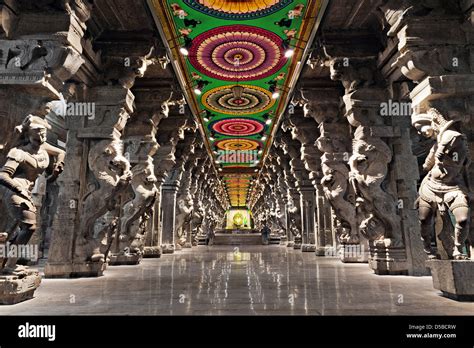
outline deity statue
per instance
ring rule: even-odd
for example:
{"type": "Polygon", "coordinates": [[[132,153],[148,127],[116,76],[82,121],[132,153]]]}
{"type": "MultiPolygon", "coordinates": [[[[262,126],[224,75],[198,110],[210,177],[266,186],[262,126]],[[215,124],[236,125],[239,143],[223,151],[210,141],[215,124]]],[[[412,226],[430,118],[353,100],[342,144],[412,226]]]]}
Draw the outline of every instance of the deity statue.
{"type": "Polygon", "coordinates": [[[421,225],[421,233],[425,251],[430,259],[440,258],[435,253],[431,245],[431,241],[434,227],[434,218],[438,212],[443,222],[443,228],[437,234],[441,244],[438,249],[442,248],[449,259],[464,260],[469,258],[463,253],[463,249],[469,236],[469,224],[470,220],[468,168],[470,164],[469,150],[466,136],[459,130],[460,122],[453,120],[447,120],[436,108],[430,108],[426,114],[412,114],[412,124],[423,136],[436,138],[436,142],[433,146],[423,166],[424,170],[428,173],[423,180],[420,187],[417,203],[421,225]],[[453,223],[450,213],[454,219],[454,237],[453,234],[453,223]]]}
{"type": "MultiPolygon", "coordinates": [[[[65,152],[58,148],[46,143],[47,135],[47,130],[51,128],[46,120],[38,116],[28,115],[20,126],[15,128],[17,139],[8,153],[6,162],[0,170],[0,201],[12,223],[6,235],[9,245],[26,245],[36,230],[37,218],[37,209],[32,198],[32,192],[37,178],[45,172],[49,175],[46,181],[51,182],[55,180],[63,170],[65,152]],[[55,158],[52,162],[50,157],[55,158]]],[[[10,274],[14,275],[25,274],[27,268],[16,265],[18,257],[9,257],[0,261],[0,273],[5,274],[10,274]]]]}
{"type": "Polygon", "coordinates": [[[144,234],[146,228],[141,227],[148,219],[151,214],[158,192],[155,184],[157,180],[154,174],[154,167],[151,157],[146,162],[137,164],[131,169],[132,177],[130,184],[133,191],[133,197],[123,206],[123,214],[120,220],[121,227],[120,230],[120,251],[127,249],[134,254],[142,254],[144,234]]]}
{"type": "Polygon", "coordinates": [[[178,199],[177,204],[177,210],[176,215],[175,226],[177,237],[177,244],[184,245],[186,241],[186,237],[187,233],[186,228],[190,222],[191,217],[192,219],[193,203],[192,196],[188,193],[178,199]]]}

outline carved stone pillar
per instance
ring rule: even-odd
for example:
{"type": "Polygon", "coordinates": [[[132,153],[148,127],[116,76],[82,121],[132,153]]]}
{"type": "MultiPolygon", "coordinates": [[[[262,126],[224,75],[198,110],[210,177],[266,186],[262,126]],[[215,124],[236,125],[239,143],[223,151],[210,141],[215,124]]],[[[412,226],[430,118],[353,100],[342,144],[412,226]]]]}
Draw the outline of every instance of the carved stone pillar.
{"type": "Polygon", "coordinates": [[[177,202],[177,215],[175,228],[177,240],[176,245],[177,250],[179,250],[183,247],[189,248],[192,246],[191,241],[191,222],[194,205],[194,201],[191,192],[191,188],[193,177],[193,170],[197,164],[195,146],[192,142],[188,149],[187,156],[183,152],[181,156],[187,157],[184,169],[183,177],[181,181],[180,189],[178,193],[177,202]]]}
{"type": "Polygon", "coordinates": [[[350,181],[355,193],[356,213],[360,233],[369,240],[370,248],[369,266],[378,274],[404,274],[409,273],[405,242],[401,228],[401,219],[397,212],[398,202],[395,183],[389,175],[389,164],[392,160],[393,152],[390,144],[383,140],[399,136],[399,130],[394,127],[385,124],[380,114],[381,109],[380,105],[388,99],[388,91],[383,85],[375,67],[375,60],[368,58],[334,58],[331,62],[331,77],[335,80],[341,80],[346,90],[343,98],[346,109],[346,116],[350,124],[356,128],[353,136],[352,155],[349,159],[350,171],[349,175],[350,181]],[[358,75],[362,68],[367,72],[372,71],[363,76],[358,75]]]}
{"type": "Polygon", "coordinates": [[[193,150],[193,144],[196,137],[195,132],[195,128],[187,126],[189,129],[185,136],[183,132],[183,140],[178,143],[174,155],[176,159],[175,164],[173,168],[168,175],[163,185],[162,210],[163,215],[162,236],[162,245],[163,253],[173,253],[176,249],[176,218],[178,213],[176,205],[177,205],[177,196],[183,176],[184,170],[184,165],[190,154],[193,150]],[[172,204],[174,205],[173,207],[169,206],[172,204]]]}
{"type": "Polygon", "coordinates": [[[472,223],[472,210],[469,203],[473,181],[473,168],[469,166],[469,150],[474,150],[472,132],[474,101],[472,97],[474,90],[474,83],[472,53],[472,41],[474,30],[472,19],[472,4],[466,1],[453,4],[446,2],[420,3],[413,1],[388,1],[381,8],[390,27],[388,34],[398,45],[397,59],[393,65],[398,67],[403,75],[418,84],[408,93],[413,111],[412,123],[419,132],[436,140],[423,166],[426,175],[421,183],[418,201],[423,246],[430,259],[426,264],[431,270],[434,287],[442,291],[445,296],[460,300],[474,298],[474,284],[469,280],[474,273],[474,259],[473,255],[474,227],[472,223]],[[431,240],[434,233],[437,240],[437,252],[433,251],[431,240]],[[436,202],[428,203],[436,196],[436,202]]]}
{"type": "Polygon", "coordinates": [[[278,165],[282,168],[284,181],[286,188],[286,193],[287,201],[286,205],[287,215],[287,232],[288,240],[287,247],[294,247],[295,243],[295,239],[301,232],[302,227],[301,222],[300,195],[296,187],[296,181],[291,172],[290,161],[291,159],[283,149],[284,145],[281,139],[281,136],[277,136],[274,141],[275,143],[275,151],[278,156],[278,165]]]}
{"type": "MultiPolygon", "coordinates": [[[[176,206],[176,202],[177,194],[179,187],[179,182],[176,177],[174,180],[165,182],[162,187],[162,204],[161,208],[163,217],[162,218],[162,233],[161,235],[162,251],[163,254],[169,254],[174,253],[175,247],[175,236],[176,206]]],[[[173,177],[173,172],[171,174],[173,177]]]]}
{"type": "MultiPolygon", "coordinates": [[[[351,155],[351,142],[350,125],[340,114],[340,102],[337,89],[332,88],[306,89],[303,95],[305,117],[312,117],[319,126],[319,136],[315,144],[322,153],[321,158],[322,172],[323,176],[317,181],[317,187],[318,197],[323,196],[333,209],[335,216],[335,234],[339,248],[335,242],[326,244],[331,248],[326,251],[327,255],[336,255],[336,250],[343,262],[367,262],[369,249],[367,240],[359,234],[359,227],[356,220],[356,211],[353,191],[349,183],[349,170],[348,161],[351,155]]],[[[331,213],[329,212],[320,217],[328,224],[332,224],[331,213]]]]}
{"type": "MultiPolygon", "coordinates": [[[[0,5],[0,55],[2,63],[0,67],[0,122],[2,126],[0,130],[0,166],[3,166],[6,154],[14,145],[16,134],[13,127],[20,125],[27,115],[32,114],[45,119],[49,111],[46,105],[49,101],[58,100],[63,87],[63,83],[74,75],[84,62],[81,43],[86,28],[85,23],[89,18],[91,5],[80,0],[71,5],[61,1],[55,9],[47,9],[41,4],[22,2],[9,2],[8,7],[4,4],[0,5]]],[[[13,304],[31,298],[41,280],[38,272],[26,270],[21,277],[0,276],[0,304],[13,304]]],[[[36,188],[37,223],[40,227],[31,241],[36,249],[43,242],[41,231],[43,212],[42,205],[44,195],[48,190],[49,183],[43,177],[37,181],[36,188]]],[[[0,233],[4,231],[4,224],[13,222],[3,213],[0,219],[0,233]]],[[[50,131],[47,142],[57,147],[57,139],[50,131]]],[[[0,211],[5,212],[4,207],[0,206],[0,211]]]]}
{"type": "MultiPolygon", "coordinates": [[[[296,249],[300,249],[302,244],[309,244],[309,239],[310,231],[304,229],[311,225],[305,223],[306,216],[303,215],[301,195],[301,188],[305,187],[313,189],[311,182],[309,179],[308,174],[300,157],[300,143],[292,138],[291,134],[287,133],[282,133],[281,140],[283,151],[290,157],[290,175],[294,178],[287,177],[287,182],[293,181],[294,186],[290,188],[290,194],[292,197],[294,206],[295,206],[299,216],[298,217],[294,216],[295,225],[293,228],[296,233],[294,248],[296,249]]],[[[310,215],[314,220],[314,213],[310,215]]]]}
{"type": "Polygon", "coordinates": [[[307,177],[298,180],[303,199],[302,204],[304,224],[308,230],[304,233],[309,237],[308,242],[304,242],[303,251],[316,251],[319,256],[325,255],[326,244],[331,244],[330,234],[331,226],[327,224],[328,220],[326,214],[330,209],[328,204],[326,204],[324,197],[314,184],[321,178],[321,166],[320,161],[321,153],[314,145],[319,133],[315,122],[305,117],[301,107],[289,109],[293,111],[289,116],[289,122],[293,139],[298,140],[301,144],[301,153],[300,158],[304,163],[304,167],[308,173],[307,177]]]}
{"type": "Polygon", "coordinates": [[[129,90],[120,86],[104,86],[95,88],[89,91],[87,99],[96,108],[93,117],[69,116],[65,118],[68,131],[67,149],[64,172],[59,181],[60,188],[58,213],[55,218],[51,245],[48,262],[45,269],[45,276],[53,277],[97,276],[101,275],[105,267],[104,255],[110,247],[104,240],[110,241],[118,222],[118,214],[108,212],[116,211],[119,195],[127,187],[130,176],[129,162],[123,155],[123,144],[119,137],[132,111],[133,95],[129,90]]]}
{"type": "Polygon", "coordinates": [[[155,203],[159,197],[152,155],[156,153],[159,146],[156,140],[156,131],[162,119],[168,117],[169,105],[170,100],[165,100],[165,93],[162,94],[160,99],[156,99],[156,93],[141,90],[136,92],[136,100],[137,110],[128,123],[124,136],[125,156],[130,162],[133,176],[130,187],[121,197],[122,208],[118,230],[118,236],[112,242],[109,265],[135,264],[139,263],[144,252],[146,234],[151,234],[152,227],[149,223],[152,217],[155,203]]]}
{"type": "Polygon", "coordinates": [[[161,248],[162,214],[161,201],[162,203],[162,186],[165,181],[166,177],[175,164],[174,155],[177,143],[184,135],[183,128],[186,123],[186,117],[176,115],[165,119],[160,124],[156,136],[159,146],[158,150],[153,157],[154,168],[155,172],[157,192],[157,196],[153,212],[151,227],[151,233],[147,234],[144,250],[144,257],[160,257],[162,252],[161,248]]]}

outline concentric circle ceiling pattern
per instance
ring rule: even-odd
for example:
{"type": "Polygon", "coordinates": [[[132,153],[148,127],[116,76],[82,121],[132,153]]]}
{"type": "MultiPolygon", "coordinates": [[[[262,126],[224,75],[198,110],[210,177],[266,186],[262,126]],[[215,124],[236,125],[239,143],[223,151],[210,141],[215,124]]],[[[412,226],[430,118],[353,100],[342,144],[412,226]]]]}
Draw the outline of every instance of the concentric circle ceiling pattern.
{"type": "Polygon", "coordinates": [[[263,123],[253,119],[247,118],[233,118],[231,119],[226,119],[213,122],[210,124],[209,128],[214,131],[224,135],[233,136],[249,136],[257,134],[263,131],[265,126],[263,123]]]}
{"type": "Polygon", "coordinates": [[[184,0],[185,3],[192,8],[207,15],[227,20],[244,20],[255,19],[267,16],[276,12],[289,5],[294,0],[184,0]]]}
{"type": "Polygon", "coordinates": [[[232,86],[224,86],[209,90],[202,97],[202,104],[207,108],[213,111],[228,115],[247,115],[256,114],[268,110],[274,105],[275,101],[269,91],[257,86],[241,85],[244,88],[241,96],[235,96],[232,90],[232,86]]]}
{"type": "Polygon", "coordinates": [[[154,5],[154,9],[174,60],[177,75],[185,89],[189,105],[199,119],[207,137],[208,149],[227,189],[231,206],[241,206],[246,204],[251,183],[262,164],[262,159],[271,139],[271,134],[288,100],[295,71],[304,59],[302,50],[313,43],[308,42],[312,31],[317,29],[317,21],[324,0],[150,0],[154,5]],[[222,150],[236,152],[223,154],[222,150]]]}
{"type": "Polygon", "coordinates": [[[256,27],[243,25],[230,25],[216,28],[203,33],[193,40],[189,58],[192,65],[200,72],[210,77],[226,81],[250,81],[265,78],[280,70],[286,63],[282,46],[282,38],[276,34],[267,30],[256,27]]]}
{"type": "Polygon", "coordinates": [[[217,147],[222,150],[233,151],[246,151],[255,150],[261,147],[261,143],[257,141],[243,138],[238,138],[236,139],[226,139],[218,141],[216,144],[217,147]]]}

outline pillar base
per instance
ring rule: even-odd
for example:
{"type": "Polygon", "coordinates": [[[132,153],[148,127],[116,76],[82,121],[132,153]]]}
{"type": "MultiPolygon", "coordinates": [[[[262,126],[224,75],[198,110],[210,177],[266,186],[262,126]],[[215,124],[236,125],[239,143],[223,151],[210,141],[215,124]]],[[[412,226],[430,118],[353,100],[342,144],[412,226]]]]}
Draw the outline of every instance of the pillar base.
{"type": "Polygon", "coordinates": [[[315,254],[316,252],[316,256],[327,256],[328,254],[328,248],[326,247],[316,247],[315,254]]]}
{"type": "Polygon", "coordinates": [[[161,247],[144,247],[143,254],[143,258],[160,258],[162,253],[161,247]]]}
{"type": "Polygon", "coordinates": [[[474,260],[431,260],[426,261],[426,265],[431,271],[433,282],[433,287],[443,292],[443,296],[450,298],[457,301],[474,301],[474,260]]]}
{"type": "Polygon", "coordinates": [[[41,277],[38,271],[33,271],[27,270],[26,275],[19,276],[15,275],[0,275],[0,305],[11,305],[31,299],[34,295],[35,290],[38,288],[41,282],[41,277]]]}
{"type": "Polygon", "coordinates": [[[368,260],[369,266],[377,275],[408,275],[408,264],[404,248],[390,248],[376,247],[370,249],[370,255],[368,260]]]}
{"type": "Polygon", "coordinates": [[[298,250],[302,248],[302,244],[301,243],[297,243],[295,242],[293,246],[293,249],[298,250]]]}
{"type": "Polygon", "coordinates": [[[138,265],[142,259],[142,255],[138,254],[111,254],[110,256],[109,265],[115,266],[120,265],[138,265]]]}
{"type": "Polygon", "coordinates": [[[269,240],[269,244],[271,244],[280,245],[281,241],[281,238],[278,236],[270,236],[268,242],[269,240]]]}
{"type": "Polygon", "coordinates": [[[302,244],[301,249],[302,252],[315,252],[317,248],[316,249],[316,245],[312,244],[302,244]]]}
{"type": "Polygon", "coordinates": [[[286,246],[292,248],[293,248],[295,243],[293,242],[295,241],[288,241],[286,246]]]}
{"type": "Polygon", "coordinates": [[[48,263],[45,267],[45,278],[69,278],[92,277],[98,277],[102,276],[105,269],[108,264],[103,261],[99,261],[95,262],[87,261],[89,262],[67,263],[60,263],[54,264],[48,263]]]}
{"type": "Polygon", "coordinates": [[[188,242],[186,242],[183,246],[183,248],[192,248],[192,243],[188,242]]]}
{"type": "Polygon", "coordinates": [[[175,246],[172,244],[165,244],[163,245],[162,246],[162,254],[173,254],[175,251],[175,246]]]}

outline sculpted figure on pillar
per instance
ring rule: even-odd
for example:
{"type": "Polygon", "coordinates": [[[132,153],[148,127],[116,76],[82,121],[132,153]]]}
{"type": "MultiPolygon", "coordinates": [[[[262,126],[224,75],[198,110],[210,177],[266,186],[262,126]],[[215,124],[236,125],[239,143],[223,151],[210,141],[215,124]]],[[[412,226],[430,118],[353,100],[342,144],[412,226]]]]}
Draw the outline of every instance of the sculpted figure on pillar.
{"type": "Polygon", "coordinates": [[[350,244],[359,242],[358,228],[356,220],[355,207],[351,195],[351,188],[348,181],[349,173],[349,169],[344,158],[344,154],[349,154],[345,146],[344,142],[338,139],[338,134],[331,133],[331,138],[325,131],[321,131],[322,135],[318,139],[316,143],[320,151],[324,152],[322,160],[322,168],[324,176],[321,180],[321,184],[325,195],[329,201],[336,215],[340,222],[339,238],[341,242],[350,244]]]}
{"type": "Polygon", "coordinates": [[[177,239],[176,243],[182,246],[186,243],[187,232],[186,229],[191,222],[193,209],[194,207],[193,200],[191,194],[189,192],[180,195],[177,201],[177,207],[175,227],[178,239],[177,239]]]}
{"type": "Polygon", "coordinates": [[[111,236],[106,234],[111,228],[115,229],[118,223],[118,214],[120,194],[126,190],[132,178],[132,174],[129,161],[123,156],[123,145],[121,141],[117,139],[101,140],[91,147],[88,156],[88,172],[87,179],[89,183],[89,191],[85,193],[82,203],[82,213],[85,218],[81,235],[78,240],[78,244],[87,249],[91,246],[92,250],[87,250],[86,253],[91,255],[91,261],[96,262],[100,261],[105,262],[105,253],[109,247],[108,242],[111,236]],[[109,212],[114,212],[114,216],[111,220],[107,217],[103,217],[109,212]],[[97,224],[100,217],[102,226],[95,225],[97,224]]]}
{"type": "MultiPolygon", "coordinates": [[[[53,182],[63,170],[64,152],[46,142],[47,130],[51,128],[46,120],[34,115],[28,115],[20,126],[15,128],[16,136],[16,144],[8,151],[6,162],[0,170],[0,206],[10,219],[6,232],[0,233],[1,242],[7,242],[11,245],[23,245],[28,243],[36,229],[37,217],[37,210],[32,198],[32,192],[36,179],[45,172],[49,175],[46,181],[53,182]],[[56,160],[51,161],[50,156],[56,160]]],[[[16,264],[18,257],[15,255],[6,259],[0,259],[0,273],[5,274],[26,274],[26,269],[16,264]]]]}
{"type": "Polygon", "coordinates": [[[198,242],[198,236],[199,236],[203,234],[203,227],[202,229],[205,212],[204,206],[201,199],[196,202],[196,205],[192,214],[190,223],[191,223],[192,242],[192,246],[196,246],[198,242]]]}
{"type": "Polygon", "coordinates": [[[356,128],[352,146],[352,155],[349,159],[350,172],[349,179],[355,194],[356,213],[358,218],[359,230],[365,237],[380,247],[402,247],[403,243],[400,225],[400,218],[397,214],[397,202],[393,194],[386,191],[382,185],[386,178],[388,171],[388,165],[392,159],[392,151],[382,137],[391,137],[393,132],[390,127],[384,127],[384,122],[379,113],[380,101],[387,100],[387,91],[375,67],[375,60],[371,58],[346,58],[349,64],[343,64],[344,59],[338,58],[332,58],[330,66],[332,80],[341,80],[346,90],[346,94],[343,98],[346,106],[346,116],[350,124],[356,128]]]}
{"type": "Polygon", "coordinates": [[[133,176],[131,180],[131,188],[133,191],[132,199],[127,202],[123,207],[123,215],[120,220],[119,250],[122,251],[126,250],[128,253],[133,254],[141,255],[143,251],[144,245],[143,240],[145,232],[142,227],[144,222],[150,218],[154,204],[158,195],[158,190],[156,186],[157,179],[154,174],[154,167],[151,157],[145,162],[136,164],[131,170],[133,176]]]}
{"type": "Polygon", "coordinates": [[[323,154],[321,158],[322,172],[323,176],[320,182],[323,188],[324,194],[331,205],[338,220],[336,224],[338,237],[341,242],[347,244],[355,244],[359,243],[359,230],[356,217],[356,213],[352,188],[349,184],[349,170],[348,161],[351,151],[351,142],[349,130],[349,125],[339,115],[339,97],[334,96],[334,90],[315,90],[305,92],[302,96],[304,103],[304,111],[305,117],[312,117],[319,125],[320,135],[315,144],[323,154]]]}
{"type": "Polygon", "coordinates": [[[358,132],[362,132],[362,129],[358,129],[355,134],[356,138],[353,144],[353,155],[349,158],[349,163],[351,170],[349,180],[353,187],[356,197],[356,206],[362,217],[360,224],[360,232],[370,240],[374,241],[376,244],[380,243],[384,246],[402,246],[402,241],[399,223],[396,212],[396,200],[382,188],[382,184],[387,174],[388,170],[387,166],[392,159],[392,152],[386,143],[379,138],[368,135],[359,135],[358,132]]]}
{"type": "Polygon", "coordinates": [[[173,92],[166,101],[166,92],[158,96],[145,91],[136,90],[136,104],[138,111],[133,114],[126,127],[124,136],[125,148],[125,154],[132,166],[131,171],[133,175],[130,186],[121,196],[122,213],[120,218],[119,237],[113,241],[112,253],[109,264],[135,264],[139,262],[145,251],[145,237],[149,240],[154,236],[145,236],[146,233],[153,234],[152,226],[146,224],[153,215],[153,211],[156,200],[160,198],[153,158],[159,147],[156,137],[157,130],[160,122],[168,117],[169,105],[174,105],[176,101],[171,101],[173,92]]]}
{"type": "MultiPolygon", "coordinates": [[[[470,163],[469,148],[466,136],[459,130],[460,122],[453,120],[449,120],[435,108],[430,108],[426,114],[412,114],[412,123],[423,136],[436,138],[436,142],[425,161],[423,169],[428,172],[421,184],[417,203],[421,225],[421,232],[425,251],[430,258],[438,258],[445,254],[450,259],[462,260],[469,258],[463,251],[469,238],[471,246],[474,241],[474,235],[469,236],[470,208],[469,209],[470,193],[468,174],[468,170],[470,163]],[[438,211],[443,222],[442,229],[436,232],[441,244],[437,246],[445,251],[436,255],[431,245],[434,223],[434,217],[438,211]],[[454,229],[451,221],[450,212],[454,218],[454,229]]],[[[470,259],[474,259],[472,253],[470,259]]]]}

